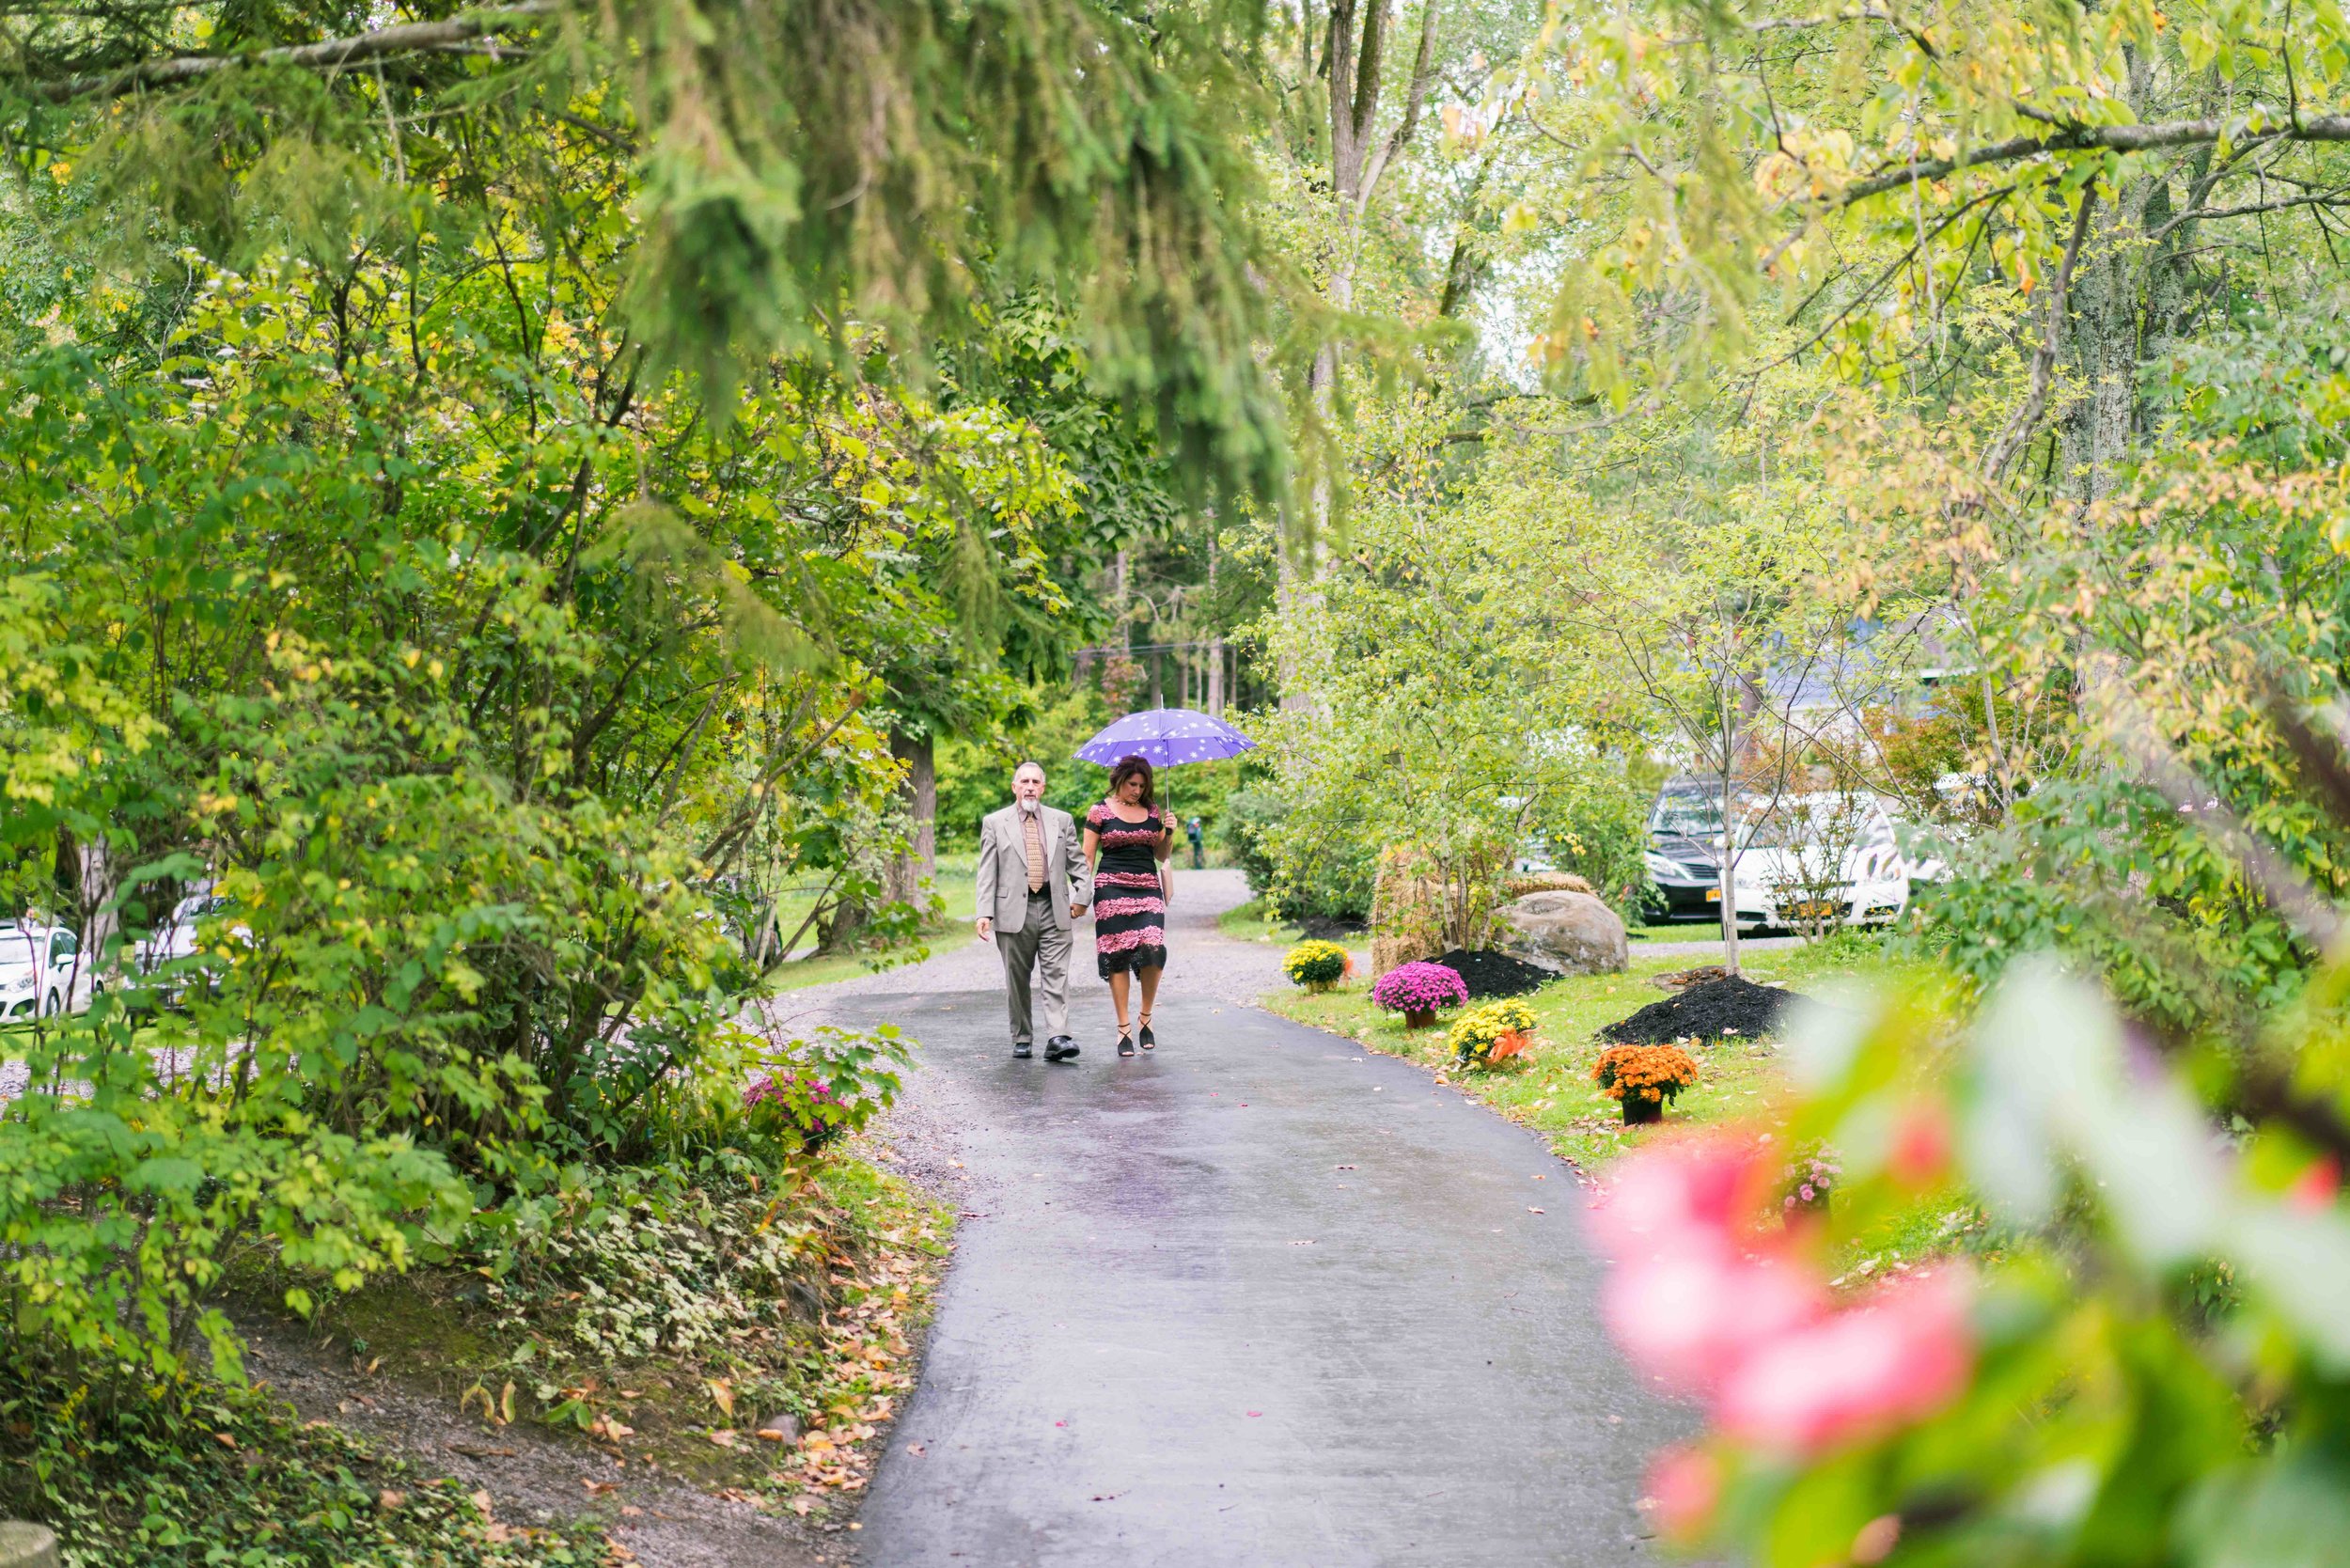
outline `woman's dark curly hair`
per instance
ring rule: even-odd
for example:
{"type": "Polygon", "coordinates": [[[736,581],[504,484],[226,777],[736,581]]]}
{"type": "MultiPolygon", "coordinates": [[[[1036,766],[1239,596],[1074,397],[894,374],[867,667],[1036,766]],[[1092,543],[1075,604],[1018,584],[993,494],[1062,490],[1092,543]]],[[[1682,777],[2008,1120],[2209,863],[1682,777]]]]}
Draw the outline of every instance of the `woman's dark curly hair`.
{"type": "Polygon", "coordinates": [[[1130,755],[1118,761],[1109,779],[1108,797],[1114,801],[1119,800],[1123,784],[1129,776],[1139,776],[1143,782],[1140,803],[1148,809],[1155,807],[1153,773],[1151,764],[1139,755],[1130,755]]]}

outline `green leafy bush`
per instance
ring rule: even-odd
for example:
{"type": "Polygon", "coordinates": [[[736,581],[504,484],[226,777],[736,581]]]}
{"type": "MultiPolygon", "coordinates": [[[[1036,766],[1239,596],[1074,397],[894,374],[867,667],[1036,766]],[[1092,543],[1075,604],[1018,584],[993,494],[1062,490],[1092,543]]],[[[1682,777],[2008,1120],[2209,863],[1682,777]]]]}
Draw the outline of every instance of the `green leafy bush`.
{"type": "Polygon", "coordinates": [[[1220,825],[1221,841],[1255,893],[1264,897],[1282,917],[1297,921],[1315,918],[1360,922],[1368,918],[1376,871],[1377,846],[1356,837],[1335,835],[1317,837],[1302,833],[1292,811],[1278,794],[1260,787],[1235,791],[1224,800],[1220,825]]]}

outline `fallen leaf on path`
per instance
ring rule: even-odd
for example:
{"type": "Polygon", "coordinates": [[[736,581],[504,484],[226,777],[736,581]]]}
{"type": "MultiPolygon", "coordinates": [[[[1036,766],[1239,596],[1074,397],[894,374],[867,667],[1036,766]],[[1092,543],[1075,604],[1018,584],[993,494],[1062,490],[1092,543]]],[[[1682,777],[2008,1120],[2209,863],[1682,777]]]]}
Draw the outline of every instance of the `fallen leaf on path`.
{"type": "Polygon", "coordinates": [[[728,1429],[714,1429],[707,1434],[708,1440],[714,1446],[730,1450],[735,1447],[737,1435],[734,1431],[728,1429]]]}
{"type": "Polygon", "coordinates": [[[909,1444],[905,1451],[914,1456],[924,1456],[926,1452],[926,1445],[919,1443],[909,1444]]]}
{"type": "Polygon", "coordinates": [[[1528,1212],[1532,1214],[1541,1215],[1547,1213],[1543,1208],[1529,1206],[1528,1212]]]}
{"type": "Polygon", "coordinates": [[[481,1513],[486,1517],[494,1513],[493,1497],[486,1489],[478,1489],[470,1495],[470,1499],[481,1513]]]}
{"type": "Polygon", "coordinates": [[[622,1517],[631,1518],[641,1517],[643,1513],[641,1509],[634,1505],[622,1505],[619,1512],[622,1517]]]}
{"type": "Polygon", "coordinates": [[[592,1478],[580,1478],[584,1489],[592,1496],[603,1496],[618,1490],[618,1482],[597,1481],[592,1478]]]}
{"type": "Polygon", "coordinates": [[[379,1508],[386,1512],[396,1511],[403,1505],[406,1499],[405,1494],[396,1489],[384,1488],[379,1492],[376,1501],[379,1508]]]}

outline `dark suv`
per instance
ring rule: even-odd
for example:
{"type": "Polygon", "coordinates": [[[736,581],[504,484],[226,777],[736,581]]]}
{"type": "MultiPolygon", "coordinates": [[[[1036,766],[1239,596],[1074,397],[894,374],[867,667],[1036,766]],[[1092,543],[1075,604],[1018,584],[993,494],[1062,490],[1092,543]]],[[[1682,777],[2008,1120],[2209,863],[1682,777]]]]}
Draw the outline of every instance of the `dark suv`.
{"type": "Polygon", "coordinates": [[[1719,919],[1718,867],[1722,830],[1719,796],[1711,786],[1694,778],[1673,778],[1661,787],[1649,816],[1646,866],[1656,891],[1649,906],[1652,918],[1665,921],[1719,919]]]}

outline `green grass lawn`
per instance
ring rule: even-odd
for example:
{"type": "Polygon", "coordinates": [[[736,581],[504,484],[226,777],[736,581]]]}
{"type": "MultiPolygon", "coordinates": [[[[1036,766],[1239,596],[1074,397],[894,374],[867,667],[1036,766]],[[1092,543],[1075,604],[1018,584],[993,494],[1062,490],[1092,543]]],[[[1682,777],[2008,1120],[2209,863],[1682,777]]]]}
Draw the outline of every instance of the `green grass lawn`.
{"type": "Polygon", "coordinates": [[[1218,917],[1218,928],[1225,935],[1240,940],[1292,946],[1303,937],[1296,924],[1269,917],[1264,900],[1253,897],[1246,902],[1224,912],[1218,917]]]}
{"type": "MultiPolygon", "coordinates": [[[[1429,1030],[1406,1030],[1400,1017],[1371,1005],[1368,979],[1357,977],[1330,994],[1279,991],[1264,998],[1270,1011],[1424,1065],[1513,1120],[1543,1133],[1555,1152],[1590,1175],[1664,1128],[1700,1124],[1763,1111],[1780,1086],[1776,1041],[1728,1041],[1696,1050],[1704,1075],[1654,1125],[1626,1128],[1616,1103],[1600,1094],[1589,1073],[1602,1047],[1594,1031],[1667,995],[1649,977],[1691,964],[1687,958],[1641,957],[1636,953],[1626,974],[1563,979],[1527,998],[1538,1018],[1535,1044],[1515,1065],[1457,1071],[1446,1043],[1446,1014],[1429,1030]]],[[[1929,966],[1888,961],[1871,946],[1855,941],[1825,947],[1770,951],[1741,966],[1746,977],[1758,982],[1779,981],[1800,991],[1832,977],[1849,977],[1892,984],[1933,983],[1937,977],[1929,966]]]]}
{"type": "MultiPolygon", "coordinates": [[[[943,944],[968,939],[976,888],[976,854],[941,854],[932,886],[932,918],[927,923],[923,942],[879,953],[807,953],[786,962],[771,980],[776,990],[791,991],[853,978],[880,969],[918,960],[943,944]]],[[[779,919],[787,934],[797,927],[817,897],[814,888],[778,902],[779,919]]],[[[801,939],[805,949],[813,936],[801,939]]]]}

